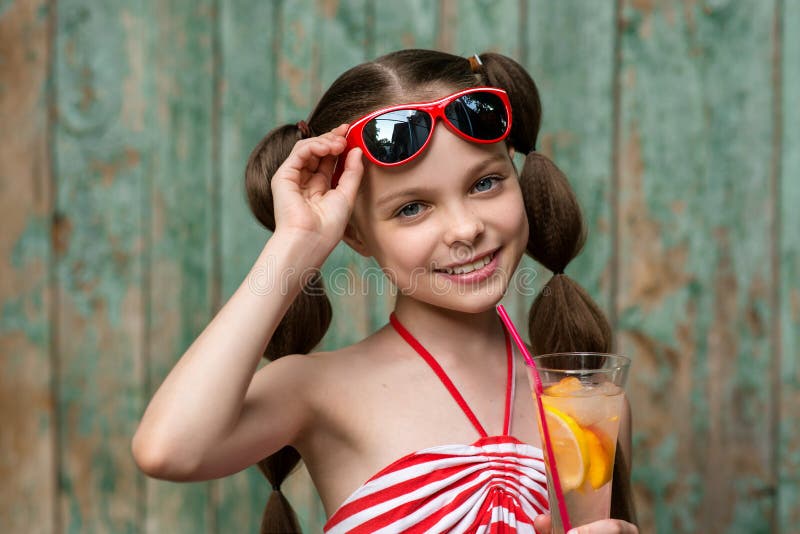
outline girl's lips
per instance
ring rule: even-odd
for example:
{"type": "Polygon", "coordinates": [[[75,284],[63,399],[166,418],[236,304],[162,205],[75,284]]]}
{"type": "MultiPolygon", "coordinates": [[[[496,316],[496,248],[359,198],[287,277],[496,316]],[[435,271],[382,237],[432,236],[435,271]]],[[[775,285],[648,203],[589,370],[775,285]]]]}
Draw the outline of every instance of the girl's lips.
{"type": "Polygon", "coordinates": [[[491,276],[497,268],[499,262],[498,257],[500,253],[501,249],[497,249],[493,254],[491,261],[481,268],[465,274],[451,274],[439,271],[433,271],[437,274],[445,277],[455,282],[462,283],[479,282],[491,276]]]}

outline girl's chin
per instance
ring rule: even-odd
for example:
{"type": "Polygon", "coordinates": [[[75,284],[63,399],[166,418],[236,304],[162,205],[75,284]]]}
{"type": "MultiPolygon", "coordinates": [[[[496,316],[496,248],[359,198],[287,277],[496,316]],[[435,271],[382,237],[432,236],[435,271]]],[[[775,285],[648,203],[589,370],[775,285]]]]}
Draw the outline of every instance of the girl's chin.
{"type": "Polygon", "coordinates": [[[502,279],[498,277],[493,284],[488,280],[479,287],[474,288],[459,286],[455,286],[445,289],[440,286],[434,286],[421,291],[420,287],[414,292],[404,293],[406,297],[422,301],[435,306],[465,313],[480,313],[495,307],[505,295],[507,286],[502,279]]]}

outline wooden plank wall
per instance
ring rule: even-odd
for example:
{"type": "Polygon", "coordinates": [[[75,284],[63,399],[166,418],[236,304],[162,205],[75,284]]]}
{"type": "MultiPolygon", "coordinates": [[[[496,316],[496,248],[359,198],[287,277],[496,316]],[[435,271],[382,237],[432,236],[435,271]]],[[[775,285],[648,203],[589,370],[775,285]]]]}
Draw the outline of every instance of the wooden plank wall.
{"type": "MultiPolygon", "coordinates": [[[[220,481],[178,485],[144,478],[133,465],[128,445],[146,401],[173,364],[240,282],[269,235],[252,218],[244,200],[241,171],[252,147],[271,127],[305,118],[324,89],[346,67],[401,47],[434,47],[464,55],[489,49],[512,55],[528,67],[543,93],[544,123],[539,145],[572,179],[591,229],[587,248],[568,270],[606,308],[618,335],[618,348],[635,359],[630,385],[635,434],[634,483],[643,532],[800,533],[800,237],[800,108],[800,2],[789,0],[698,1],[658,0],[431,0],[165,1],[7,0],[0,3],[0,207],[2,219],[0,367],[0,532],[255,532],[270,490],[255,467],[220,481]]],[[[325,350],[353,342],[384,324],[393,300],[386,284],[362,275],[376,265],[340,245],[323,268],[326,279],[364,280],[352,293],[334,298],[334,324],[321,345],[325,350]]],[[[305,471],[300,469],[286,485],[307,532],[318,532],[326,519],[305,471]]],[[[525,257],[526,278],[503,300],[519,323],[548,273],[525,257]]]]}

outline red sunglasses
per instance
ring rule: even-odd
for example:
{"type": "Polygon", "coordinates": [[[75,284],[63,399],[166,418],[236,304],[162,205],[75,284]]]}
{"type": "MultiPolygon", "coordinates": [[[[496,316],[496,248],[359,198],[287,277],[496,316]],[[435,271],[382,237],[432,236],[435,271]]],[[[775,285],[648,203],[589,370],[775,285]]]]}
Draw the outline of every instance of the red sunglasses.
{"type": "Polygon", "coordinates": [[[433,102],[401,104],[377,110],[355,121],[350,127],[346,135],[347,145],[344,152],[338,158],[331,182],[331,187],[335,188],[344,169],[344,162],[347,154],[352,148],[359,147],[373,164],[385,167],[402,165],[411,161],[423,152],[430,141],[437,119],[441,119],[454,133],[471,142],[488,144],[498,142],[506,138],[511,130],[511,108],[507,93],[501,89],[490,87],[476,87],[460,91],[433,102]]]}

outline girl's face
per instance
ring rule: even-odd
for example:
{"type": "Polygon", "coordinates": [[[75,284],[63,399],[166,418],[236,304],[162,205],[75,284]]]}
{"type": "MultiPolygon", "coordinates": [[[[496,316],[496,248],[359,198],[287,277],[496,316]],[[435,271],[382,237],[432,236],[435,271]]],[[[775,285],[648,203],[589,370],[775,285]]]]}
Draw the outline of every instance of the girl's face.
{"type": "Polygon", "coordinates": [[[475,144],[457,136],[439,121],[424,153],[408,164],[393,168],[379,167],[365,161],[365,173],[345,240],[361,254],[373,257],[402,294],[435,306],[471,313],[476,313],[493,307],[502,297],[526,247],[529,229],[516,171],[505,143],[475,144]],[[488,256],[491,260],[489,264],[466,274],[448,274],[444,268],[474,270],[474,262],[488,256]]]}

